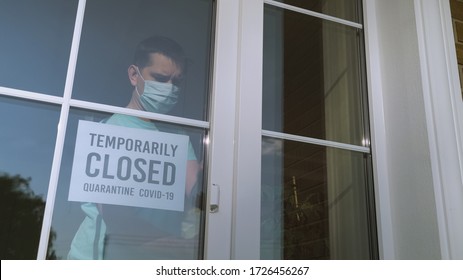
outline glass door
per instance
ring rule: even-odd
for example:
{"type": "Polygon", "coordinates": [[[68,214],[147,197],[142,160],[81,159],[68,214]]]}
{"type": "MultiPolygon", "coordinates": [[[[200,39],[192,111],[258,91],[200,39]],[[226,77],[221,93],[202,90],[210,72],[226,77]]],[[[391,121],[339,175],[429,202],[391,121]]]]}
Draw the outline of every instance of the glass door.
{"type": "Polygon", "coordinates": [[[240,89],[238,103],[239,107],[237,137],[244,142],[237,143],[236,189],[235,193],[234,226],[235,242],[232,246],[232,258],[244,259],[377,259],[376,233],[367,100],[364,66],[363,35],[361,1],[265,1],[243,1],[241,9],[242,23],[246,28],[241,30],[241,66],[239,80],[240,89]],[[262,34],[256,38],[251,34],[262,34]]]}
{"type": "Polygon", "coordinates": [[[45,259],[319,259],[376,258],[376,243],[371,171],[371,157],[363,60],[363,31],[360,1],[310,1],[300,6],[301,1],[242,0],[139,0],[11,1],[0,2],[0,35],[4,39],[0,49],[0,113],[2,121],[0,175],[4,189],[15,197],[3,196],[2,211],[9,226],[2,229],[2,258],[45,259]],[[24,232],[30,233],[30,243],[24,244],[24,232]]]}
{"type": "Polygon", "coordinates": [[[210,103],[215,3],[207,0],[188,0],[162,1],[156,0],[116,1],[85,0],[65,1],[1,1],[0,34],[4,43],[1,47],[0,90],[2,122],[2,153],[0,168],[3,187],[18,201],[2,202],[2,213],[11,218],[2,235],[2,259],[108,259],[203,259],[206,199],[208,140],[210,133],[210,103]],[[30,234],[30,243],[21,244],[20,237],[26,232],[30,234]],[[35,207],[26,207],[28,201],[34,202],[35,207]]]}
{"type": "Polygon", "coordinates": [[[64,140],[59,171],[50,230],[56,235],[56,239],[49,239],[48,252],[53,248],[59,258],[83,259],[202,259],[204,209],[206,140],[209,133],[209,82],[214,10],[212,1],[142,1],[92,1],[80,2],[75,32],[79,47],[75,49],[75,69],[71,61],[69,71],[73,73],[72,91],[64,93],[69,97],[66,120],[65,133],[58,136],[64,140]]]}

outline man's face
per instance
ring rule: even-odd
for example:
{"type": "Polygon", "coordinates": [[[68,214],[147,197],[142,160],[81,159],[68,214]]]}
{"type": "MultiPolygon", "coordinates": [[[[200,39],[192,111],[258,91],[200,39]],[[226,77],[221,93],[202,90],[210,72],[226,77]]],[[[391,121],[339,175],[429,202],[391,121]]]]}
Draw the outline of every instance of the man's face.
{"type": "Polygon", "coordinates": [[[181,69],[169,58],[159,53],[150,54],[150,63],[145,67],[139,70],[143,78],[137,80],[138,87],[143,93],[144,87],[144,80],[150,80],[159,82],[164,83],[170,83],[178,86],[179,82],[182,77],[181,69]]]}

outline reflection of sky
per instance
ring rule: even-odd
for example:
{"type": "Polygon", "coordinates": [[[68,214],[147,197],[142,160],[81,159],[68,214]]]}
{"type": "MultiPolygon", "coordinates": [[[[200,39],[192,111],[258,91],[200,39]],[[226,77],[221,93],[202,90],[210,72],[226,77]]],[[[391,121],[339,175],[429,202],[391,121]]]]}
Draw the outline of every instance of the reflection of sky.
{"type": "MultiPolygon", "coordinates": [[[[171,0],[167,1],[141,0],[121,1],[99,0],[87,1],[85,18],[77,65],[73,94],[74,98],[120,106],[126,106],[131,89],[127,77],[127,68],[131,60],[133,50],[138,41],[154,34],[167,35],[178,41],[184,48],[190,63],[190,70],[186,76],[188,89],[178,104],[177,114],[196,119],[205,119],[208,98],[209,56],[211,32],[212,0],[171,0]]],[[[0,5],[0,87],[8,87],[58,96],[63,93],[78,0],[1,0],[0,5]]],[[[41,103],[2,97],[0,91],[0,172],[31,178],[31,186],[34,192],[46,199],[59,119],[60,107],[56,105],[45,105],[41,103]]],[[[71,239],[83,217],[79,203],[68,203],[66,183],[72,164],[74,133],[69,125],[65,146],[52,227],[57,233],[57,239],[54,243],[59,257],[65,257],[71,239]]],[[[195,138],[202,139],[203,134],[195,138]]]]}
{"type": "Polygon", "coordinates": [[[39,1],[29,0],[1,0],[0,6],[0,86],[9,87],[61,96],[64,88],[74,22],[77,6],[77,0],[43,0],[39,1]]]}
{"type": "Polygon", "coordinates": [[[262,155],[265,156],[282,156],[283,150],[283,142],[282,140],[268,137],[266,137],[262,139],[262,155]]]}

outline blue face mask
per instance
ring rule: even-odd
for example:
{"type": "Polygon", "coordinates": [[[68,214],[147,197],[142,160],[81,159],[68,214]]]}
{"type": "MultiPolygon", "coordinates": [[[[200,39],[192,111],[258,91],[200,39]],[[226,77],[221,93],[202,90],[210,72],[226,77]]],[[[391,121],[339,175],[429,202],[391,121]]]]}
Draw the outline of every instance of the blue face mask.
{"type": "Polygon", "coordinates": [[[145,80],[142,76],[140,72],[137,67],[138,73],[144,82],[144,90],[143,94],[140,94],[137,87],[135,87],[136,91],[139,95],[141,104],[144,110],[151,112],[158,113],[166,113],[170,111],[177,102],[178,98],[178,94],[179,88],[171,83],[163,83],[155,81],[145,80]]]}

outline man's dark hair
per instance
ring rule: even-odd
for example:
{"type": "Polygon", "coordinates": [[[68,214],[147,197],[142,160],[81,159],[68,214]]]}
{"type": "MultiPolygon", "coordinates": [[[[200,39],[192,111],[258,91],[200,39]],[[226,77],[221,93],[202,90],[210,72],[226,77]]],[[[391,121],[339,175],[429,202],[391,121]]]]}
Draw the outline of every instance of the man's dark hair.
{"type": "Polygon", "coordinates": [[[160,36],[152,36],[140,42],[137,47],[134,55],[134,59],[133,64],[141,68],[148,66],[150,62],[150,54],[155,53],[159,53],[169,58],[184,72],[186,65],[186,58],[183,51],[182,47],[178,43],[171,39],[166,37],[160,36]]]}

